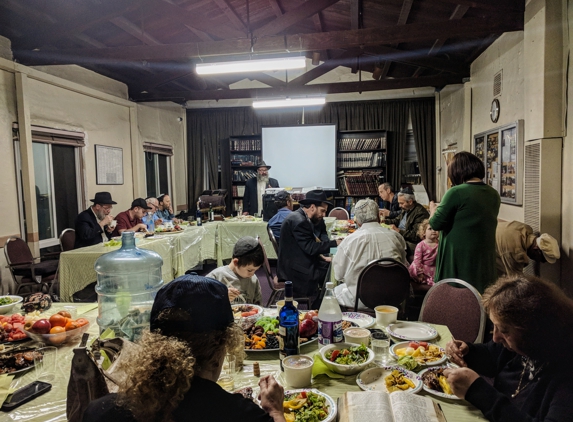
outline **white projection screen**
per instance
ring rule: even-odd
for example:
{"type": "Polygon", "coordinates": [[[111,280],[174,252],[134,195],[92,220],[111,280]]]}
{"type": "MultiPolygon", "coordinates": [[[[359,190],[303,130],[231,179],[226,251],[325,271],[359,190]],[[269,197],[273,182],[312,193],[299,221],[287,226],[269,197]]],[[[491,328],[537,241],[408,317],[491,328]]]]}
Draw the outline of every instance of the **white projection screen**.
{"type": "Polygon", "coordinates": [[[278,180],[280,187],[319,187],[325,189],[336,189],[336,148],[337,134],[336,125],[322,125],[310,126],[300,125],[298,126],[276,127],[262,127],[262,154],[264,162],[273,168],[269,171],[269,176],[278,180]]]}

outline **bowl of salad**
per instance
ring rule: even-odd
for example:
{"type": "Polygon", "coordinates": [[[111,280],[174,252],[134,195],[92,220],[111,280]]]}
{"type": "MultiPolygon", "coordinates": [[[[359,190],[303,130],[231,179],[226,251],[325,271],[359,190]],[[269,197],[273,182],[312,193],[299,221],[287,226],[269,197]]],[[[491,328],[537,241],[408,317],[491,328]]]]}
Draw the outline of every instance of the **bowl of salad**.
{"type": "Polygon", "coordinates": [[[23,299],[21,296],[11,295],[6,295],[4,296],[0,296],[0,314],[4,314],[11,313],[13,309],[15,306],[23,301],[23,299]]]}
{"type": "Polygon", "coordinates": [[[375,356],[373,351],[362,344],[346,343],[337,343],[324,346],[320,350],[320,356],[328,368],[337,373],[344,375],[351,375],[356,374],[364,370],[367,366],[373,362],[375,356]]]}

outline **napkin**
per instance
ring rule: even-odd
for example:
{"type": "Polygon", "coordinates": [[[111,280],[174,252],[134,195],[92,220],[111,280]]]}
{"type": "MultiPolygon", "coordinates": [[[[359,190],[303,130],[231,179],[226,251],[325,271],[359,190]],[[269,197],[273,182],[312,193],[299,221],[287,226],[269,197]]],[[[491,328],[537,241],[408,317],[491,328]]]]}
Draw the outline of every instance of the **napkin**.
{"type": "Polygon", "coordinates": [[[326,374],[331,378],[344,378],[344,376],[336,373],[330,370],[322,360],[319,354],[315,354],[313,360],[314,358],[314,363],[312,369],[312,376],[315,377],[322,374],[326,374]]]}
{"type": "Polygon", "coordinates": [[[11,383],[14,377],[14,375],[2,374],[4,375],[0,375],[0,406],[3,404],[7,397],[15,391],[15,389],[14,388],[10,388],[11,383]]]}

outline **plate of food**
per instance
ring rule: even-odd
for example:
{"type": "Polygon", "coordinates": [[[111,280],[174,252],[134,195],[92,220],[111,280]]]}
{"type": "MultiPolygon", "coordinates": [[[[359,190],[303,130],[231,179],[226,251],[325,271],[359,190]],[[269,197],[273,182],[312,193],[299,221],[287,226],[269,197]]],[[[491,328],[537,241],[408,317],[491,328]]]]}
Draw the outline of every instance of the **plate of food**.
{"type": "Polygon", "coordinates": [[[390,351],[391,355],[396,359],[399,359],[404,356],[412,356],[420,365],[439,365],[443,363],[447,360],[447,357],[444,349],[435,344],[429,343],[422,341],[411,341],[409,342],[403,342],[397,343],[391,346],[390,351]]]}
{"type": "MultiPolygon", "coordinates": [[[[343,321],[347,321],[354,324],[358,327],[363,328],[370,328],[376,324],[376,319],[369,315],[363,313],[353,312],[343,312],[342,315],[343,321]]],[[[344,325],[342,329],[351,327],[344,327],[344,325]]]]}
{"type": "Polygon", "coordinates": [[[34,367],[34,359],[38,359],[38,356],[42,356],[42,353],[32,349],[20,351],[0,354],[0,374],[19,374],[27,371],[34,367]]]}
{"type": "Polygon", "coordinates": [[[154,232],[156,233],[154,234],[162,234],[160,235],[169,234],[175,234],[183,232],[184,230],[181,226],[177,225],[176,225],[172,227],[156,227],[154,232]]]}
{"type": "Polygon", "coordinates": [[[256,315],[263,315],[263,309],[261,306],[250,304],[234,304],[231,305],[233,313],[235,319],[242,318],[250,317],[256,315]]]}
{"type": "Polygon", "coordinates": [[[418,374],[423,382],[423,389],[429,393],[444,398],[456,400],[460,400],[460,398],[454,395],[448,383],[446,378],[443,374],[443,371],[448,367],[442,366],[440,367],[433,367],[425,369],[418,374]]]}
{"type": "Polygon", "coordinates": [[[381,391],[391,393],[397,391],[404,391],[410,393],[418,393],[422,388],[422,381],[418,375],[399,366],[386,366],[367,369],[359,374],[356,379],[357,384],[362,390],[369,391],[381,391]]]}
{"type": "MultiPolygon", "coordinates": [[[[252,352],[256,352],[279,351],[279,340],[278,338],[279,324],[277,317],[273,316],[261,316],[257,318],[245,318],[241,320],[241,328],[243,329],[245,340],[245,351],[252,352]]],[[[299,341],[301,346],[317,341],[318,337],[316,333],[308,337],[299,337],[299,341]]]]}
{"type": "Polygon", "coordinates": [[[337,412],[336,402],[330,396],[315,389],[285,390],[283,406],[285,419],[288,422],[293,422],[296,420],[312,420],[303,417],[310,414],[315,415],[315,420],[322,422],[330,422],[335,420],[337,412]]]}
{"type": "Polygon", "coordinates": [[[421,341],[426,341],[434,339],[438,336],[438,331],[428,324],[417,322],[399,322],[388,325],[387,332],[393,337],[404,340],[421,341]]]}
{"type": "Polygon", "coordinates": [[[26,317],[18,313],[11,315],[0,315],[0,341],[5,342],[11,343],[20,341],[27,340],[27,336],[24,332],[24,327],[26,323],[26,317]]]}

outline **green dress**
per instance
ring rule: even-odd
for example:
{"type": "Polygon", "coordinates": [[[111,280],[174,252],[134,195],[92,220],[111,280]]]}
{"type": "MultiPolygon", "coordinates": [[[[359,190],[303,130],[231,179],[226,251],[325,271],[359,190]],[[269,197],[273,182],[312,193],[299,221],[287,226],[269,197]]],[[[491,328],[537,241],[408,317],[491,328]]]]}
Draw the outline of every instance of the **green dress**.
{"type": "Polygon", "coordinates": [[[497,279],[495,239],[500,200],[498,192],[486,184],[480,183],[465,183],[461,185],[452,187],[444,196],[435,213],[430,220],[430,225],[435,231],[440,231],[435,280],[439,281],[448,278],[457,278],[469,283],[482,294],[486,287],[497,279]]]}

